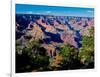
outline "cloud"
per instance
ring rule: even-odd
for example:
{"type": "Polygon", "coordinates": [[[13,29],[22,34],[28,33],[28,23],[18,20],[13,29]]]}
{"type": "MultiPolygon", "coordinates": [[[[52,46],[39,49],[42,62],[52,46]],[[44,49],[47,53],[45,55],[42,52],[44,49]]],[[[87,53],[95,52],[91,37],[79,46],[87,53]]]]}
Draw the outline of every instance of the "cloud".
{"type": "Polygon", "coordinates": [[[31,14],[34,12],[30,11],[26,13],[31,14]]]}
{"type": "Polygon", "coordinates": [[[42,14],[38,12],[29,11],[29,12],[26,13],[28,14],[42,14]]]}
{"type": "Polygon", "coordinates": [[[46,11],[46,13],[51,13],[51,11],[46,11]]]}
{"type": "Polygon", "coordinates": [[[87,12],[92,13],[95,11],[88,10],[87,12]]]}

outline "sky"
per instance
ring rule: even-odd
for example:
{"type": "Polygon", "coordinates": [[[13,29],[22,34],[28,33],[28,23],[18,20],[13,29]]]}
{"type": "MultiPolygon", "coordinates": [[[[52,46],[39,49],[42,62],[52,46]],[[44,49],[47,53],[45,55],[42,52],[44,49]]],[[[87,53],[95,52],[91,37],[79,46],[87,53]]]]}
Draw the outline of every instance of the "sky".
{"type": "Polygon", "coordinates": [[[49,15],[64,16],[74,16],[89,17],[94,17],[94,8],[88,8],[74,7],[70,7],[56,6],[51,6],[41,5],[37,5],[23,4],[17,4],[15,5],[16,7],[15,8],[16,14],[22,14],[20,13],[25,14],[36,14],[45,15],[49,15]]]}

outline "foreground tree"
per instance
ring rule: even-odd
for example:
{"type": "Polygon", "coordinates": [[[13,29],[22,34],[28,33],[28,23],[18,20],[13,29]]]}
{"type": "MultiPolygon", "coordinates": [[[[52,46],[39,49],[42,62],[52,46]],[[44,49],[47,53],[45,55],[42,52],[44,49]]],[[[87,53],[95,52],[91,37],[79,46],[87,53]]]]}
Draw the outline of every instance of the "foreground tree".
{"type": "Polygon", "coordinates": [[[90,31],[90,35],[88,36],[82,36],[82,48],[80,48],[80,50],[78,51],[80,51],[78,56],[81,63],[85,65],[84,68],[93,68],[94,66],[94,28],[93,27],[88,31],[90,31]]]}
{"type": "Polygon", "coordinates": [[[78,64],[80,64],[78,58],[78,49],[72,46],[68,45],[64,45],[62,48],[60,53],[59,53],[62,57],[63,59],[60,65],[63,67],[60,69],[66,69],[64,70],[69,69],[75,69],[79,68],[80,65],[78,64]]]}

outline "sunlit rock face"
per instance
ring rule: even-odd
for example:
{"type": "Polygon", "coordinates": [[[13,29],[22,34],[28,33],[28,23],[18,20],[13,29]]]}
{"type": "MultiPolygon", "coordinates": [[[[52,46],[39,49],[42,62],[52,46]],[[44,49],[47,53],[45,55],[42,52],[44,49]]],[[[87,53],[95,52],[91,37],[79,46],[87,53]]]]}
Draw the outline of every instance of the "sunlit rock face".
{"type": "MultiPolygon", "coordinates": [[[[35,23],[31,25],[33,26],[33,28],[28,30],[27,29],[26,35],[29,36],[29,35],[32,36],[33,39],[41,39],[45,36],[44,35],[42,31],[39,26],[35,23]]],[[[28,27],[29,29],[29,26],[28,27]]]]}
{"type": "Polygon", "coordinates": [[[90,35],[89,30],[90,29],[94,26],[94,18],[90,17],[82,17],[66,16],[60,16],[46,15],[42,15],[26,14],[28,15],[24,14],[16,14],[16,39],[18,40],[22,40],[23,45],[25,45],[28,43],[26,42],[31,42],[33,40],[37,40],[41,39],[43,41],[43,45],[42,46],[47,49],[49,55],[53,56],[54,55],[56,51],[55,51],[57,46],[58,46],[59,49],[59,46],[58,45],[61,44],[69,44],[77,48],[81,48],[82,46],[81,42],[82,40],[82,35],[88,36],[90,35]]]}

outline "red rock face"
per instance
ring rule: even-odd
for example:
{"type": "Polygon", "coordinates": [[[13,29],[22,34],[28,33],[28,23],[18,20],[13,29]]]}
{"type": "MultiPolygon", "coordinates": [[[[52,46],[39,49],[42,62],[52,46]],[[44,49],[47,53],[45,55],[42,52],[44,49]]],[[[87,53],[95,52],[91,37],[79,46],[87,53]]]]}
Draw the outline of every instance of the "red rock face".
{"type": "MultiPolygon", "coordinates": [[[[58,34],[60,35],[60,39],[64,42],[61,44],[69,44],[75,47],[77,47],[77,44],[75,40],[75,37],[77,37],[76,35],[76,31],[78,31],[79,30],[81,35],[89,36],[90,35],[89,33],[89,29],[94,26],[94,21],[93,17],[91,20],[88,20],[88,18],[81,18],[78,22],[77,19],[79,17],[74,17],[69,20],[65,17],[63,16],[58,16],[60,17],[54,16],[46,16],[46,18],[45,18],[41,15],[39,19],[35,19],[33,16],[33,19],[36,21],[33,21],[31,20],[29,24],[28,24],[26,29],[25,29],[22,31],[26,34],[24,35],[31,36],[32,36],[32,39],[30,41],[34,39],[40,39],[42,40],[46,38],[47,36],[51,41],[50,45],[53,45],[51,46],[50,46],[44,43],[46,45],[42,46],[45,47],[47,49],[48,53],[48,55],[54,55],[55,48],[53,47],[56,46],[60,43],[56,42],[55,42],[51,40],[53,38],[50,36],[45,35],[46,32],[53,34],[58,34]],[[45,28],[44,31],[40,28],[43,27],[41,28],[45,28]],[[40,23],[41,27],[39,25],[40,23]],[[43,21],[44,19],[44,23],[43,21]],[[67,21],[67,25],[66,23],[67,21]],[[45,34],[44,32],[45,30],[45,34]]],[[[21,32],[19,29],[20,25],[21,26],[17,21],[16,26],[16,31],[21,32]]],[[[28,20],[25,16],[23,17],[28,20]]],[[[32,19],[32,17],[30,18],[32,19]]],[[[56,37],[55,35],[54,37],[56,37]]]]}

